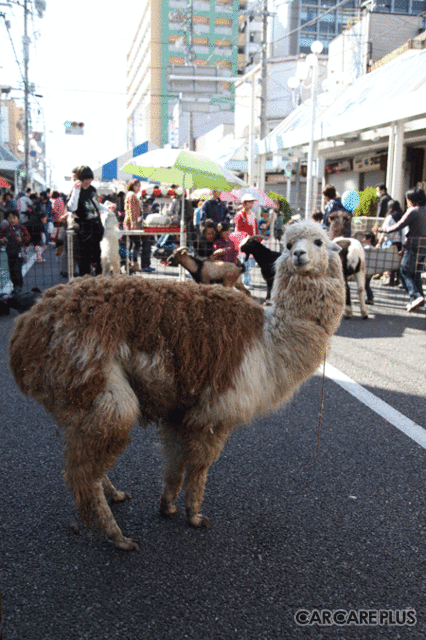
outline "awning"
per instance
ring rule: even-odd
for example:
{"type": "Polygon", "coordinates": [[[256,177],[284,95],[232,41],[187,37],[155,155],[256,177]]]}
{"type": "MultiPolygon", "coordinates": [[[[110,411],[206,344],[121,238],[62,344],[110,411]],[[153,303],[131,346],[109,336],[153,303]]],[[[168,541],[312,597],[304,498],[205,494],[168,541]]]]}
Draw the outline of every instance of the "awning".
{"type": "MultiPolygon", "coordinates": [[[[127,182],[131,179],[131,175],[123,172],[118,168],[125,164],[132,158],[150,151],[157,149],[157,145],[149,141],[145,141],[127,152],[103,165],[94,171],[95,179],[102,181],[115,180],[123,180],[127,182]]],[[[141,179],[139,176],[135,175],[135,178],[141,179]]]]}
{"type": "Polygon", "coordinates": [[[243,139],[235,139],[232,133],[223,137],[219,142],[204,149],[200,152],[204,155],[218,163],[222,166],[231,171],[247,171],[247,162],[246,141],[243,139]]]}
{"type": "MultiPolygon", "coordinates": [[[[423,129],[426,106],[426,50],[416,50],[412,49],[399,56],[384,66],[355,80],[350,86],[319,94],[317,98],[316,120],[313,140],[338,139],[349,133],[356,133],[387,126],[396,121],[411,121],[410,128],[414,126],[414,121],[419,120],[419,128],[423,129]]],[[[279,149],[288,149],[309,144],[311,129],[311,99],[297,108],[258,144],[257,151],[262,154],[279,149]]]]}
{"type": "Polygon", "coordinates": [[[22,163],[22,161],[18,158],[11,152],[7,148],[0,144],[0,170],[7,171],[14,171],[18,170],[22,163]]]}
{"type": "MultiPolygon", "coordinates": [[[[231,171],[244,172],[248,172],[248,145],[247,140],[241,138],[234,139],[232,134],[227,134],[220,142],[205,149],[202,153],[231,171]]],[[[287,158],[281,158],[279,167],[272,161],[266,161],[265,168],[266,171],[283,170],[290,160],[287,158]]],[[[283,148],[279,142],[274,141],[268,146],[268,150],[274,152],[283,148]]],[[[266,151],[260,151],[260,146],[263,141],[257,141],[254,145],[254,156],[266,151]]]]}

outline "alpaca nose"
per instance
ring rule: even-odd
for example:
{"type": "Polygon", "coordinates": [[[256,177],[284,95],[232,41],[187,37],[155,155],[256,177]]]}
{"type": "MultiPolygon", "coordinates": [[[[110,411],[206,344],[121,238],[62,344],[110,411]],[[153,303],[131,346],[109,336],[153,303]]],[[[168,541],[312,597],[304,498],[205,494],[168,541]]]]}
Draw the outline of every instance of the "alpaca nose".
{"type": "Polygon", "coordinates": [[[302,249],[295,249],[292,256],[293,264],[296,266],[301,266],[309,262],[308,254],[307,254],[306,250],[302,249]]]}

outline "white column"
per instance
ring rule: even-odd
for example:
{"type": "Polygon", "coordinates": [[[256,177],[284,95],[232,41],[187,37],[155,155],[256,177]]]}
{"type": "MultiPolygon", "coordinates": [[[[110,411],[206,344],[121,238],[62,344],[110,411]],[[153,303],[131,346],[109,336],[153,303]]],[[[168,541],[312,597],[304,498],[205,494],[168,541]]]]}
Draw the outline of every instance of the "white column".
{"type": "Polygon", "coordinates": [[[256,78],[254,73],[251,79],[251,105],[250,112],[249,135],[248,158],[248,179],[247,181],[249,185],[253,185],[254,181],[254,131],[255,109],[255,90],[256,84],[255,82],[256,78]]]}
{"type": "Polygon", "coordinates": [[[318,149],[319,145],[318,142],[314,142],[313,157],[314,168],[313,179],[312,202],[311,206],[312,210],[307,219],[310,219],[310,215],[311,215],[313,211],[317,209],[318,190],[318,186],[319,176],[318,178],[319,168],[318,149]]]}
{"type": "Polygon", "coordinates": [[[391,194],[393,198],[399,201],[403,210],[405,209],[404,190],[404,177],[403,162],[404,140],[404,124],[402,121],[398,121],[395,126],[395,141],[394,148],[393,169],[392,190],[391,194]]]}
{"type": "Polygon", "coordinates": [[[312,80],[311,91],[311,113],[310,134],[310,138],[308,152],[307,175],[306,184],[305,216],[305,219],[310,219],[312,212],[313,167],[314,159],[314,143],[315,127],[316,111],[317,93],[318,71],[318,58],[313,54],[309,54],[313,56],[312,80]]]}
{"type": "Polygon", "coordinates": [[[266,156],[267,155],[263,154],[258,156],[258,177],[257,186],[260,190],[265,191],[265,168],[266,156]]]}
{"type": "Polygon", "coordinates": [[[393,185],[393,174],[394,156],[395,134],[395,129],[396,123],[392,122],[390,126],[390,130],[388,148],[387,170],[386,177],[386,184],[388,192],[392,197],[394,192],[393,185]]]}

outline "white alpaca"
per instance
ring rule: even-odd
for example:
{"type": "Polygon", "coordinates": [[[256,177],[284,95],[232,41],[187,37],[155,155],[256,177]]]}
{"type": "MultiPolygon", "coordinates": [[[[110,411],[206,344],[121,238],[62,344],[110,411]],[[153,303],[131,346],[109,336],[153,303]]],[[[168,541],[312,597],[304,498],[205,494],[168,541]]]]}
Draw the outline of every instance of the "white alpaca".
{"type": "Polygon", "coordinates": [[[109,211],[103,218],[104,233],[103,238],[100,244],[101,253],[102,275],[113,275],[115,276],[120,274],[119,236],[119,232],[116,215],[113,211],[109,211]]]}
{"type": "Polygon", "coordinates": [[[349,231],[351,216],[347,211],[341,210],[337,210],[329,214],[329,235],[332,240],[341,247],[340,256],[342,262],[346,291],[346,301],[344,317],[349,319],[352,315],[352,307],[350,290],[348,280],[352,279],[356,279],[361,316],[364,319],[368,319],[368,314],[365,302],[365,282],[366,272],[365,253],[362,244],[354,238],[347,237],[349,231]]]}

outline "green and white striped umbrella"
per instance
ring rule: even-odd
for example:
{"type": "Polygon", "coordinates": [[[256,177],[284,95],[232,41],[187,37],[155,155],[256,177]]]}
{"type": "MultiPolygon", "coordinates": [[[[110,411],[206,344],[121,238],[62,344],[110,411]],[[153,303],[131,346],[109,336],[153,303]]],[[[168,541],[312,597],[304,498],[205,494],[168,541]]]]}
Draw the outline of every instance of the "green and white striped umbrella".
{"type": "Polygon", "coordinates": [[[205,187],[220,191],[230,191],[234,188],[249,186],[238,178],[234,174],[202,154],[191,151],[179,149],[158,149],[140,155],[130,160],[122,167],[122,171],[158,182],[171,183],[182,186],[187,189],[205,187]]]}

